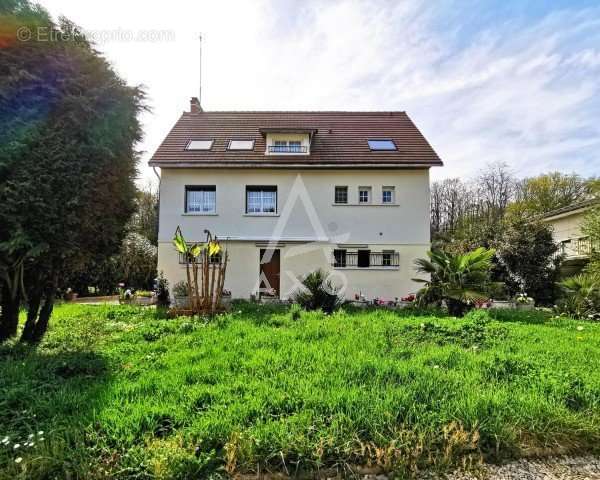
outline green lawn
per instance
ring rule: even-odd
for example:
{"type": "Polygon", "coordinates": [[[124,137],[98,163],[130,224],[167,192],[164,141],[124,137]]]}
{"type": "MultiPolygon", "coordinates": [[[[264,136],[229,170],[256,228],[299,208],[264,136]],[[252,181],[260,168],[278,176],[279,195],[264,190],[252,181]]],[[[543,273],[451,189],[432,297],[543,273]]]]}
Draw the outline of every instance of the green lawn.
{"type": "Polygon", "coordinates": [[[550,318],[536,313],[498,312],[495,320],[485,312],[475,312],[461,320],[386,311],[339,312],[331,316],[305,312],[295,321],[286,309],[241,304],[208,325],[200,321],[159,319],[155,310],[124,306],[58,306],[47,338],[37,350],[15,345],[0,346],[0,443],[0,473],[0,478],[220,478],[228,472],[303,472],[326,468],[370,465],[405,473],[429,465],[439,468],[486,459],[535,453],[590,451],[600,444],[600,324],[550,318]]]}

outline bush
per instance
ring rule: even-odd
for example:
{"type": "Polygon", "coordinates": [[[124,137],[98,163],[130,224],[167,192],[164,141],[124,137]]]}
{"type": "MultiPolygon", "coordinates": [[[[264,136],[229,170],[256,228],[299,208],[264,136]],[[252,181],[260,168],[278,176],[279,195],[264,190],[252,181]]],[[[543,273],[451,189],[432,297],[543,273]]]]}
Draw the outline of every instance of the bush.
{"type": "Polygon", "coordinates": [[[557,313],[567,315],[579,319],[600,320],[600,276],[591,274],[581,274],[576,276],[568,278],[560,283],[563,290],[563,297],[557,304],[555,309],[557,313]]]}
{"type": "Polygon", "coordinates": [[[301,282],[304,288],[296,292],[293,296],[294,301],[307,310],[315,310],[320,309],[327,313],[331,313],[341,306],[342,300],[339,295],[339,289],[333,285],[326,272],[320,269],[305,276],[301,282]]]}
{"type": "Polygon", "coordinates": [[[176,283],[173,288],[173,295],[177,297],[187,297],[188,295],[188,283],[184,281],[179,281],[181,282],[176,283]]]}
{"type": "Polygon", "coordinates": [[[155,288],[157,300],[157,306],[167,307],[170,305],[169,284],[168,280],[164,276],[162,271],[157,279],[155,288]]]}

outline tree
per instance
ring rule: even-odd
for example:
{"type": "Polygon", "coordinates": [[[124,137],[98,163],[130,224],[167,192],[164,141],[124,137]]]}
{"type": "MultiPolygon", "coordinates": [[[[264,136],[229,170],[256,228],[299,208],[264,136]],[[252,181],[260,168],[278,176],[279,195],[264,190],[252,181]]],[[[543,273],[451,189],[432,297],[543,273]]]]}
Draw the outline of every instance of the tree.
{"type": "Polygon", "coordinates": [[[9,6],[15,26],[23,25],[22,10],[30,13],[31,28],[43,25],[53,32],[51,41],[16,42],[0,49],[0,225],[0,270],[2,274],[3,307],[0,322],[0,342],[16,333],[15,314],[23,298],[27,297],[28,314],[22,336],[23,341],[37,342],[44,336],[52,312],[56,291],[72,271],[81,270],[95,259],[109,257],[119,250],[124,234],[124,228],[134,209],[137,152],[133,148],[142,136],[137,116],[143,108],[143,94],[139,88],[127,86],[70,22],[63,18],[56,26],[42,9],[32,7],[26,0],[14,0],[9,6]],[[23,281],[9,283],[5,279],[18,277],[20,268],[23,281]]]}
{"type": "Polygon", "coordinates": [[[582,227],[582,232],[589,236],[592,249],[588,266],[586,267],[586,271],[597,276],[600,276],[600,180],[594,180],[589,183],[590,192],[592,196],[597,199],[598,203],[586,213],[582,227]]]}
{"type": "Polygon", "coordinates": [[[544,305],[552,305],[557,295],[556,283],[559,276],[559,267],[561,259],[558,254],[559,246],[553,241],[551,228],[541,222],[520,218],[513,218],[510,222],[506,222],[501,238],[496,244],[497,250],[499,278],[504,281],[510,294],[514,295],[519,292],[525,292],[536,300],[536,303],[544,305]]]}
{"type": "Polygon", "coordinates": [[[158,192],[151,184],[147,184],[145,187],[137,191],[136,198],[136,209],[129,223],[127,230],[145,237],[154,245],[157,246],[158,234],[158,192]]]}
{"type": "Polygon", "coordinates": [[[428,252],[429,259],[418,259],[414,261],[418,272],[430,275],[430,280],[418,279],[412,279],[418,282],[424,283],[425,287],[418,292],[418,302],[423,303],[438,303],[444,300],[451,315],[461,317],[477,301],[488,299],[486,291],[490,285],[490,272],[495,251],[481,247],[464,254],[453,254],[442,251],[432,251],[428,252]]]}
{"type": "Polygon", "coordinates": [[[576,203],[585,200],[589,193],[588,182],[576,174],[563,174],[559,172],[553,172],[530,178],[526,178],[518,183],[516,191],[516,200],[510,209],[511,213],[518,215],[534,216],[576,203]]]}

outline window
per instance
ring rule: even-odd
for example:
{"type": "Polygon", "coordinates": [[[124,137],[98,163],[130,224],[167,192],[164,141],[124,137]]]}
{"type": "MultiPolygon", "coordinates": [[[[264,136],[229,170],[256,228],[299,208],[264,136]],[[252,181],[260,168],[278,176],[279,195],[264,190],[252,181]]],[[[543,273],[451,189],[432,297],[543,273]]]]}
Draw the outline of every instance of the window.
{"type": "Polygon", "coordinates": [[[370,250],[358,250],[357,259],[357,266],[360,268],[368,268],[370,265],[370,250]]]}
{"type": "Polygon", "coordinates": [[[186,149],[187,150],[210,150],[212,147],[214,140],[210,139],[208,140],[192,140],[187,144],[186,149]]]}
{"type": "Polygon", "coordinates": [[[254,148],[254,140],[230,140],[228,147],[228,150],[253,150],[254,148]]]}
{"type": "Polygon", "coordinates": [[[371,187],[359,187],[359,203],[370,203],[371,195],[371,187]]]}
{"type": "Polygon", "coordinates": [[[388,139],[368,139],[368,143],[370,150],[375,151],[392,151],[396,150],[396,145],[392,140],[388,139]]]}
{"type": "Polygon", "coordinates": [[[216,186],[186,186],[185,193],[185,213],[201,213],[205,214],[216,213],[216,186]]]}
{"type": "Polygon", "coordinates": [[[254,214],[269,213],[276,213],[277,209],[277,186],[246,186],[246,213],[254,214]]]}
{"type": "Polygon", "coordinates": [[[290,141],[288,142],[289,150],[292,153],[297,153],[301,152],[301,141],[297,140],[299,141],[290,141]]]}
{"type": "Polygon", "coordinates": [[[395,188],[393,187],[383,187],[382,192],[382,203],[387,204],[393,204],[395,200],[394,198],[395,188]]]}
{"type": "Polygon", "coordinates": [[[394,251],[383,251],[382,254],[382,266],[392,266],[392,256],[393,258],[394,251]]]}
{"type": "Polygon", "coordinates": [[[268,147],[270,153],[307,153],[307,147],[302,145],[302,142],[299,140],[275,140],[272,145],[268,147]]]}
{"type": "Polygon", "coordinates": [[[334,267],[346,267],[346,250],[341,249],[338,249],[334,250],[334,267]]]}
{"type": "Polygon", "coordinates": [[[334,199],[334,203],[339,204],[347,204],[348,202],[348,187],[346,186],[336,186],[335,189],[334,199]]]}

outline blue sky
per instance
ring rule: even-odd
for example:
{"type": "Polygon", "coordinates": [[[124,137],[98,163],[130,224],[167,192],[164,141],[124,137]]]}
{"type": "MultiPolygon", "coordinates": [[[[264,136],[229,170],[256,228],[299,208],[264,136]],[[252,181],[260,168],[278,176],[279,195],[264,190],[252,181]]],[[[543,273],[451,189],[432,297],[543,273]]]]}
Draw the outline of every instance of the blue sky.
{"type": "MultiPolygon", "coordinates": [[[[203,32],[203,104],[206,109],[406,110],[446,163],[446,167],[432,170],[433,178],[473,175],[488,162],[506,161],[520,177],[553,170],[578,173],[588,176],[600,173],[600,2],[587,1],[330,1],[286,1],[143,2],[108,0],[94,3],[71,0],[41,1],[54,15],[64,14],[89,31],[106,36],[96,45],[130,83],[144,83],[153,112],[144,117],[146,137],[142,147],[145,162],[198,90],[198,33],[203,32]],[[105,34],[115,28],[126,32],[163,31],[170,34],[156,41],[124,41],[105,34]]],[[[143,168],[142,179],[152,178],[150,170],[143,168]]]]}

